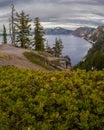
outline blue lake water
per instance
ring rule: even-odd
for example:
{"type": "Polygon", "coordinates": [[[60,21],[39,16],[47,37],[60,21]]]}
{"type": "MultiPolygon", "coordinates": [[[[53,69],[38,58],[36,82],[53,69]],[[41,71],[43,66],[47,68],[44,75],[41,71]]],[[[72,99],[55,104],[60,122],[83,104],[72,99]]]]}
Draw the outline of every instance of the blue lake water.
{"type": "Polygon", "coordinates": [[[63,55],[67,55],[70,56],[72,64],[73,65],[77,64],[81,59],[82,61],[82,59],[87,53],[89,49],[92,46],[91,43],[90,43],[82,38],[76,37],[72,35],[47,35],[45,36],[48,41],[48,44],[52,47],[55,42],[56,37],[57,39],[61,38],[62,41],[64,46],[62,53],[63,55]]]}
{"type": "MultiPolygon", "coordinates": [[[[87,53],[89,49],[92,46],[91,43],[88,42],[82,38],[77,37],[70,35],[46,35],[45,37],[48,42],[48,43],[52,48],[54,43],[55,45],[55,41],[56,37],[58,39],[60,38],[62,40],[64,48],[63,49],[62,53],[63,55],[67,55],[70,56],[72,65],[73,65],[77,64],[81,59],[82,61],[82,59],[87,53]]],[[[0,44],[2,41],[2,37],[0,37],[0,44]]]]}

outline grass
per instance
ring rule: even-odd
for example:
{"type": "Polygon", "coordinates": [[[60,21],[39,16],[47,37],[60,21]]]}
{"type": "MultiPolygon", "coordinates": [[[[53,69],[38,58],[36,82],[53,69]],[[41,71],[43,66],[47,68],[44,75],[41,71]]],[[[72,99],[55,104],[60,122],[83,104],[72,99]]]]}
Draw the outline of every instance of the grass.
{"type": "Polygon", "coordinates": [[[43,56],[48,57],[48,55],[44,52],[39,51],[38,54],[43,56]]]}
{"type": "Polygon", "coordinates": [[[6,54],[4,54],[0,53],[0,58],[2,59],[9,60],[10,59],[8,55],[6,54]]]}
{"type": "Polygon", "coordinates": [[[33,63],[34,63],[41,66],[46,69],[52,71],[50,70],[54,70],[52,67],[45,63],[46,59],[45,57],[34,53],[35,52],[25,52],[23,53],[26,58],[33,63]]]}

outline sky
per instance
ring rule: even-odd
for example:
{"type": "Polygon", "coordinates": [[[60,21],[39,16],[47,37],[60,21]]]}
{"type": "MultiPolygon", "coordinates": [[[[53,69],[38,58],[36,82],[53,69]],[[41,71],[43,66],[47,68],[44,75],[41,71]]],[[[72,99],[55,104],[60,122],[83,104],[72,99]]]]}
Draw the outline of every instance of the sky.
{"type": "MultiPolygon", "coordinates": [[[[104,0],[14,0],[15,12],[21,12],[22,10],[27,14],[29,14],[30,18],[34,21],[35,18],[38,17],[40,18],[40,21],[44,28],[48,28],[61,27],[74,30],[75,29],[79,27],[87,26],[88,27],[96,27],[102,25],[104,25],[104,0]]],[[[11,15],[11,4],[12,0],[0,0],[0,30],[2,27],[4,23],[7,28],[9,27],[9,19],[11,15]]]]}

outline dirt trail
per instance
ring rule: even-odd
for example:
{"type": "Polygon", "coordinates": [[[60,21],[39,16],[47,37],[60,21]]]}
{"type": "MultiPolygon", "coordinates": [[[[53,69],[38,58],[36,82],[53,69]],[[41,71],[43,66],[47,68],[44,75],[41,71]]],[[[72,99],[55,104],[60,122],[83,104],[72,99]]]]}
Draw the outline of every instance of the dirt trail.
{"type": "Polygon", "coordinates": [[[4,45],[0,45],[0,56],[1,54],[0,59],[0,66],[4,66],[11,65],[21,68],[33,69],[38,70],[46,70],[42,67],[37,65],[30,62],[23,54],[23,52],[27,51],[31,51],[27,49],[18,48],[11,45],[6,45],[2,44],[4,45]],[[5,56],[3,57],[7,57],[6,58],[2,58],[3,54],[5,56]]]}

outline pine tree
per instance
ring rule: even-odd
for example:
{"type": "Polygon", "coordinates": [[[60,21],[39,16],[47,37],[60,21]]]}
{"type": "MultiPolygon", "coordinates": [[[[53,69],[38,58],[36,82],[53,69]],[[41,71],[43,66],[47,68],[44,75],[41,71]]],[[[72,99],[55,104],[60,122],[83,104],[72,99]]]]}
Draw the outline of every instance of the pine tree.
{"type": "Polygon", "coordinates": [[[2,41],[3,39],[2,43],[4,44],[7,44],[7,37],[6,28],[4,24],[3,26],[3,35],[2,33],[3,38],[2,41]]]}
{"type": "Polygon", "coordinates": [[[34,36],[34,40],[35,50],[40,51],[44,51],[44,40],[46,39],[43,38],[44,32],[43,27],[41,25],[38,17],[36,17],[35,20],[35,25],[34,36]]]}
{"type": "Polygon", "coordinates": [[[30,29],[31,24],[28,23],[31,22],[31,21],[28,14],[25,14],[23,10],[20,14],[16,13],[16,24],[15,22],[16,28],[16,41],[18,45],[19,43],[21,47],[24,48],[28,47],[30,44],[30,40],[29,36],[31,36],[30,32],[31,28],[30,29]]]}
{"type": "Polygon", "coordinates": [[[56,37],[55,43],[53,49],[53,53],[55,56],[56,57],[60,57],[60,56],[62,53],[63,45],[62,44],[62,40],[61,39],[57,39],[56,37]]]}

